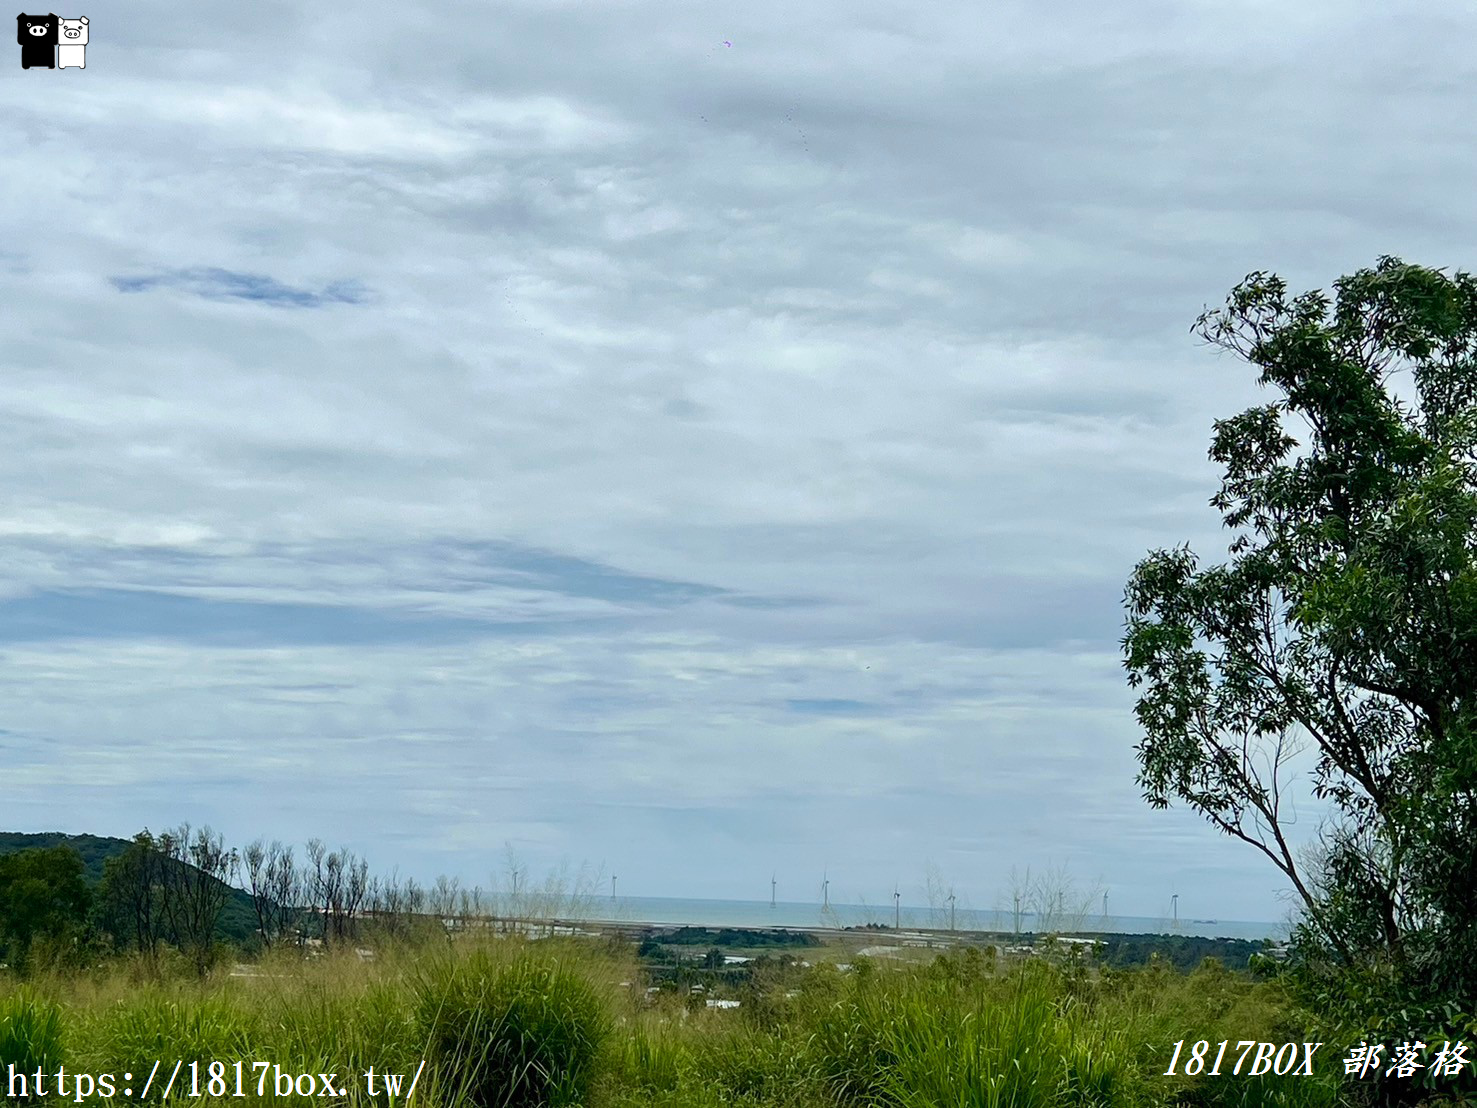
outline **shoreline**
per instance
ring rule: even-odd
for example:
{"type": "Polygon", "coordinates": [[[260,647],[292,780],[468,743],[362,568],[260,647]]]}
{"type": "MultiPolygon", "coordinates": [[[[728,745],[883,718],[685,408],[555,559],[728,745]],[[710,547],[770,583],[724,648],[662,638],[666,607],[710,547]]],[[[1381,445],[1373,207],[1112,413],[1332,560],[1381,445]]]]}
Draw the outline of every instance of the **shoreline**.
{"type": "Polygon", "coordinates": [[[927,948],[952,946],[957,943],[1030,944],[1052,937],[1069,941],[1119,941],[1175,939],[1280,944],[1284,941],[1270,935],[1255,939],[1181,931],[1122,932],[1094,930],[1086,927],[1078,930],[1009,932],[994,930],[934,928],[905,926],[900,928],[880,925],[841,927],[829,926],[700,924],[662,921],[585,918],[555,918],[543,920],[531,919],[501,921],[523,927],[569,934],[588,933],[619,936],[635,941],[683,931],[727,932],[737,934],[801,934],[831,941],[849,939],[894,939],[901,945],[927,948]]]}

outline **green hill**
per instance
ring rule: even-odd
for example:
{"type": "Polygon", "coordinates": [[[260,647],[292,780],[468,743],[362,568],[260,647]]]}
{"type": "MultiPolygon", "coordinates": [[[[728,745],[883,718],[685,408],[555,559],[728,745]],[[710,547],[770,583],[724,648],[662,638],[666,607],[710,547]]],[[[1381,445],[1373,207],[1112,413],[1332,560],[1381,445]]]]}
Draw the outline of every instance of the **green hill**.
{"type": "MultiPolygon", "coordinates": [[[[74,848],[83,859],[87,883],[94,886],[100,881],[106,861],[120,854],[131,845],[129,840],[85,834],[72,836],[61,832],[32,833],[0,832],[0,855],[26,850],[64,845],[74,848]]],[[[229,895],[217,929],[217,938],[242,943],[251,938],[257,929],[257,920],[250,893],[229,885],[229,895]]]]}
{"type": "Polygon", "coordinates": [[[104,864],[110,858],[122,852],[129,844],[128,840],[90,835],[69,835],[59,832],[37,833],[33,834],[10,832],[0,832],[0,855],[36,848],[47,848],[59,845],[71,846],[83,858],[86,879],[91,884],[96,884],[101,878],[104,864]]]}

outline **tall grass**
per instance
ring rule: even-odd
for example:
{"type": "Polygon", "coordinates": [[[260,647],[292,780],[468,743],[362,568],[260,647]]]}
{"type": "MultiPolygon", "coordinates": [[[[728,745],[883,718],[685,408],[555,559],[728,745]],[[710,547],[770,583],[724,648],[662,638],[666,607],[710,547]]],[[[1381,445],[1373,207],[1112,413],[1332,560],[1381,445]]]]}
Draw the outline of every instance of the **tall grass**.
{"type": "MultiPolygon", "coordinates": [[[[171,1067],[174,1060],[197,1061],[203,1066],[214,1060],[230,1061],[253,1058],[257,1013],[228,994],[201,995],[196,989],[149,989],[117,1000],[95,1013],[87,1043],[85,1070],[97,1064],[103,1072],[138,1074],[141,1089],[156,1060],[171,1067]]],[[[157,1098],[165,1084],[161,1082],[151,1090],[150,1099],[157,1098]]]]}
{"type": "Polygon", "coordinates": [[[417,1023],[425,1037],[434,1080],[449,1098],[476,1108],[557,1108],[583,1104],[593,1081],[596,1059],[611,1029],[606,1000],[574,966],[555,957],[528,954],[514,959],[497,959],[480,950],[465,960],[439,960],[417,980],[417,1023]]]}
{"type": "MultiPolygon", "coordinates": [[[[21,989],[6,996],[0,994],[0,1080],[5,1077],[11,1064],[19,1072],[50,1071],[66,1060],[63,1051],[63,1018],[59,1006],[38,996],[29,989],[21,989]]],[[[7,1094],[7,1086],[0,1083],[0,1099],[7,1094]]]]}
{"type": "Polygon", "coordinates": [[[1124,1031],[1099,1025],[1062,996],[1059,979],[1050,967],[1030,965],[1004,979],[960,980],[914,973],[886,983],[866,983],[834,1007],[828,1018],[818,1021],[815,1043],[822,1073],[844,1100],[912,1107],[958,1104],[959,1108],[1045,1108],[1056,1105],[1101,1106],[1136,1102],[1142,1082],[1124,1031]]]}
{"type": "MultiPolygon", "coordinates": [[[[429,1108],[596,1108],[758,1106],[801,1108],[1324,1108],[1343,1103],[1332,1056],[1316,1078],[1166,1077],[1162,1075],[1175,1039],[1290,1041],[1299,1037],[1298,1014],[1277,986],[1209,967],[1188,975],[1161,969],[1116,973],[1039,960],[1007,965],[965,951],[919,967],[857,961],[857,972],[788,969],[756,980],[738,1011],[707,1009],[699,999],[660,994],[649,1001],[631,954],[582,941],[462,938],[436,942],[385,950],[371,963],[346,953],[304,960],[292,950],[265,960],[243,977],[220,972],[202,983],[185,970],[159,975],[126,963],[15,987],[0,977],[0,1064],[52,1071],[63,1060],[71,1072],[146,1074],[154,1063],[268,1060],[293,1073],[337,1073],[348,1094],[333,1105],[389,1107],[383,1086],[371,1097],[361,1075],[369,1068],[409,1075],[427,1063],[414,1099],[429,1108]]],[[[177,1087],[171,1100],[193,1106],[243,1102],[230,1096],[189,1098],[177,1087]]]]}

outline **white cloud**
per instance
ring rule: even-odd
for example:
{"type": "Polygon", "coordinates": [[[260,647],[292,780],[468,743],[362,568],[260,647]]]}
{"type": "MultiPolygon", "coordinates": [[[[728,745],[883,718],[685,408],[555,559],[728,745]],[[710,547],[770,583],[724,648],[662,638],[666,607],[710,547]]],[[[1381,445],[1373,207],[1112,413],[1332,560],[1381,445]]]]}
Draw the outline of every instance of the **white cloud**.
{"type": "Polygon", "coordinates": [[[85,73],[26,72],[0,129],[9,232],[0,267],[11,325],[1,360],[2,600],[34,629],[5,646],[0,756],[13,821],[118,833],[188,817],[240,833],[349,839],[387,866],[452,868],[473,877],[510,837],[531,853],[606,856],[632,891],[735,893],[712,876],[794,855],[796,875],[832,861],[859,888],[938,855],[969,874],[981,904],[1012,863],[1062,856],[1116,884],[1115,909],[1152,911],[1171,876],[1223,918],[1275,914],[1273,874],[1192,819],[1149,812],[1133,784],[1131,697],[1116,667],[1117,594],[1136,556],[1186,538],[1215,556],[1209,422],[1258,399],[1249,370],[1196,347],[1188,323],[1250,269],[1278,268],[1296,285],[1321,284],[1386,252],[1457,266],[1477,231],[1460,198],[1475,156],[1459,134],[1473,16],[1451,4],[1397,12],[1339,5],[1072,5],[1048,21],[1036,7],[850,5],[706,12],[635,2],[612,6],[513,4],[420,14],[457,32],[408,45],[413,9],[371,9],[333,28],[284,6],[200,21],[143,5],[97,23],[85,73]],[[406,617],[528,622],[523,635],[312,646],[294,622],[406,617]],[[264,646],[200,642],[130,596],[147,587],[221,622],[276,604],[264,646]],[[473,543],[575,559],[552,577],[501,571],[473,543]],[[108,635],[40,594],[80,588],[113,604],[108,635]],[[656,580],[729,592],[657,604],[656,580]],[[1184,869],[1189,856],[1216,859],[1213,882],[1184,869]]]}

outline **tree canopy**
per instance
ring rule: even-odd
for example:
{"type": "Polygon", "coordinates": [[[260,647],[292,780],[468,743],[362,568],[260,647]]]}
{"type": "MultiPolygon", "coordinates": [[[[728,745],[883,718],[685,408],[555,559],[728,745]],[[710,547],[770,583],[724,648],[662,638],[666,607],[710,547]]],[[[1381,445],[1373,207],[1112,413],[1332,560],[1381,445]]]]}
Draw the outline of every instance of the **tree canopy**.
{"type": "Polygon", "coordinates": [[[31,957],[34,947],[44,940],[56,944],[68,943],[79,935],[86,918],[89,902],[89,891],[84,880],[84,863],[77,851],[67,846],[33,849],[0,856],[0,953],[12,964],[23,967],[31,957]]]}
{"type": "Polygon", "coordinates": [[[1225,472],[1212,504],[1231,533],[1227,561],[1205,567],[1187,546],[1153,552],[1136,566],[1126,590],[1125,668],[1138,696],[1140,782],[1151,805],[1185,802],[1223,831],[1263,851],[1295,890],[1303,915],[1296,942],[1306,961],[1335,973],[1375,974],[1401,996],[1435,1009],[1452,1000],[1472,1010],[1477,989],[1477,627],[1477,279],[1388,259],[1337,281],[1333,298],[1318,290],[1292,296],[1277,276],[1255,272],[1231,292],[1224,307],[1202,314],[1195,327],[1208,342],[1254,365],[1274,399],[1214,424],[1210,456],[1225,472]],[[1326,807],[1315,841],[1295,839],[1292,776],[1310,773],[1313,794],[1326,807]]]}

